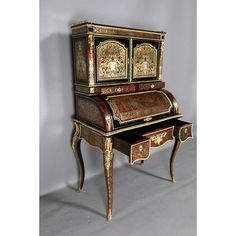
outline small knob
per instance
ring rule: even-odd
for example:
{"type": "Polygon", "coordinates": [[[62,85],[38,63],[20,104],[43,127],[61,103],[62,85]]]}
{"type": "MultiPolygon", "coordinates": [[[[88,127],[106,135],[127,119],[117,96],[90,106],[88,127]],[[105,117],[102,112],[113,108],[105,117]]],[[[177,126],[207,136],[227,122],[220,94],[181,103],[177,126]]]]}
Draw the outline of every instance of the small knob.
{"type": "Polygon", "coordinates": [[[139,151],[142,152],[143,150],[143,145],[140,145],[139,147],[139,151]]]}

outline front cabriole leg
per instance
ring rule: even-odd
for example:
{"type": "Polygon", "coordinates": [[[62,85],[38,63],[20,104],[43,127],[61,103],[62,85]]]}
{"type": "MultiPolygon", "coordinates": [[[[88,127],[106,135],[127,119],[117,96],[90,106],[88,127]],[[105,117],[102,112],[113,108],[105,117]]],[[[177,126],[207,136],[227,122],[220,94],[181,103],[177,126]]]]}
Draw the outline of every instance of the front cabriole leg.
{"type": "Polygon", "coordinates": [[[179,141],[176,137],[175,142],[172,152],[170,160],[170,172],[171,178],[173,183],[176,183],[176,180],[174,174],[174,161],[176,157],[176,154],[180,146],[181,142],[182,141],[179,141]]]}
{"type": "Polygon", "coordinates": [[[103,155],[104,159],[104,171],[107,189],[107,211],[107,218],[110,223],[112,220],[112,211],[113,193],[113,161],[112,142],[112,138],[110,137],[106,137],[105,139],[103,155]]]}
{"type": "Polygon", "coordinates": [[[81,147],[80,149],[82,139],[81,138],[81,129],[80,124],[79,124],[75,122],[75,131],[72,140],[72,149],[75,155],[77,163],[79,170],[79,176],[80,174],[79,183],[77,189],[78,192],[81,192],[83,188],[84,180],[85,171],[84,168],[84,164],[81,152],[81,147]]]}

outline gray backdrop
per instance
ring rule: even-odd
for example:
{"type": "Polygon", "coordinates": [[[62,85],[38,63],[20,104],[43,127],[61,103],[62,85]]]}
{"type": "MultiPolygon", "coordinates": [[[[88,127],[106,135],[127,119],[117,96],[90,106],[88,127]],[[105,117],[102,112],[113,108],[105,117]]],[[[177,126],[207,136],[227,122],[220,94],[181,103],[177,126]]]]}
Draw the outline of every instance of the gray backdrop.
{"type": "MultiPolygon", "coordinates": [[[[75,160],[70,145],[71,134],[73,129],[73,124],[71,118],[73,114],[72,71],[70,40],[70,23],[86,20],[99,23],[154,30],[162,30],[167,31],[164,58],[163,79],[166,83],[166,89],[171,91],[176,97],[185,120],[196,123],[196,0],[109,0],[41,0],[40,5],[40,194],[43,195],[59,188],[75,183],[78,176],[75,160]]],[[[86,170],[86,178],[90,177],[103,171],[102,156],[100,151],[91,147],[83,141],[82,146],[82,151],[84,158],[86,170]]],[[[115,150],[115,166],[119,166],[127,162],[127,157],[115,150]]]]}

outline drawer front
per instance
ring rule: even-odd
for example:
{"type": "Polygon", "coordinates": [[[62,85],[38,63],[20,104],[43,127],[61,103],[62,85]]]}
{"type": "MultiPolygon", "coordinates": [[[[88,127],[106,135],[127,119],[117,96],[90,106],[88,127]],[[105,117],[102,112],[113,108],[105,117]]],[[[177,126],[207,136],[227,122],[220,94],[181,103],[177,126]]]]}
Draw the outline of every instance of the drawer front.
{"type": "Polygon", "coordinates": [[[153,147],[157,147],[160,146],[164,144],[168,141],[173,140],[173,136],[174,126],[173,126],[161,130],[152,132],[147,134],[144,134],[144,136],[150,139],[152,148],[153,147]]]}
{"type": "Polygon", "coordinates": [[[164,88],[165,84],[164,82],[159,82],[161,81],[157,82],[149,83],[138,84],[138,90],[140,91],[151,90],[164,88]]]}
{"type": "Polygon", "coordinates": [[[137,161],[140,160],[145,160],[149,158],[150,154],[150,141],[148,140],[142,142],[134,144],[131,146],[130,155],[130,163],[133,164],[137,161]]]}
{"type": "Polygon", "coordinates": [[[175,138],[182,142],[183,142],[193,137],[192,127],[192,123],[189,123],[181,120],[177,120],[174,122],[175,126],[174,134],[175,138]]]}
{"type": "Polygon", "coordinates": [[[96,89],[95,91],[98,93],[101,93],[99,94],[104,95],[119,94],[124,93],[135,92],[136,88],[137,87],[133,84],[134,85],[127,85],[117,86],[113,86],[97,88],[96,89]]]}
{"type": "Polygon", "coordinates": [[[186,125],[180,128],[179,133],[179,137],[180,141],[184,142],[185,141],[189,138],[190,138],[194,137],[192,135],[192,124],[188,124],[190,125],[186,125]]]}

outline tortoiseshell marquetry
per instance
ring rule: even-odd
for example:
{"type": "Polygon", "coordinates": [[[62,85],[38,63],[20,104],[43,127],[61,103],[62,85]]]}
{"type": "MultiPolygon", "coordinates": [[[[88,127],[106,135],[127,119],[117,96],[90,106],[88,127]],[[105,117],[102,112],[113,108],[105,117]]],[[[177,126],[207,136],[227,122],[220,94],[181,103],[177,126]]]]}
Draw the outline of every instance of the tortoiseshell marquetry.
{"type": "Polygon", "coordinates": [[[138,78],[151,77],[156,77],[157,69],[157,49],[152,45],[148,43],[141,43],[143,44],[139,44],[134,48],[133,57],[133,77],[134,79],[138,78]]]}
{"type": "Polygon", "coordinates": [[[127,79],[128,75],[128,50],[125,46],[125,45],[116,40],[107,40],[103,42],[102,42],[96,47],[97,61],[97,79],[98,81],[102,81],[118,79],[127,79]]]}
{"type": "Polygon", "coordinates": [[[114,119],[119,121],[120,125],[121,124],[147,118],[150,118],[154,116],[166,114],[171,112],[172,104],[170,100],[166,94],[162,91],[148,91],[150,92],[136,93],[131,93],[124,95],[108,96],[106,99],[113,113],[114,119]]]}
{"type": "Polygon", "coordinates": [[[103,25],[87,22],[72,25],[72,37],[74,76],[75,117],[73,118],[75,129],[72,139],[72,149],[78,164],[80,181],[77,190],[82,191],[85,175],[85,171],[80,144],[83,138],[89,144],[100,149],[103,153],[103,161],[105,180],[107,192],[107,220],[112,221],[113,189],[113,163],[114,159],[113,148],[128,156],[128,160],[131,165],[148,161],[151,155],[151,148],[157,148],[174,139],[174,147],[169,161],[170,179],[175,183],[174,168],[174,162],[179,146],[193,136],[191,123],[179,120],[182,116],[174,95],[165,89],[165,84],[162,80],[163,59],[165,42],[165,31],[152,31],[113,26],[103,25]]]}
{"type": "Polygon", "coordinates": [[[86,46],[86,38],[84,37],[78,40],[74,41],[74,45],[75,63],[75,79],[78,81],[87,81],[87,72],[86,55],[87,51],[86,46]]]}

